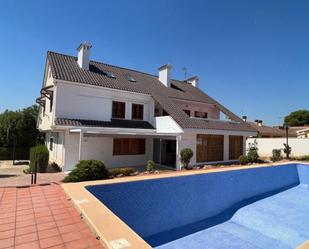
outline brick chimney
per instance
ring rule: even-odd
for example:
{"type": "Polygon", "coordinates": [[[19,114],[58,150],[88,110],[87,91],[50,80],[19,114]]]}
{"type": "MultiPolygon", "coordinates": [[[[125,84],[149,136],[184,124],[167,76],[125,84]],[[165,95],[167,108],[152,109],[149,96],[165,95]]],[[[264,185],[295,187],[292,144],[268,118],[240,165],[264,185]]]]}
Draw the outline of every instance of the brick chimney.
{"type": "Polygon", "coordinates": [[[78,61],[77,61],[80,68],[87,70],[89,70],[90,52],[90,50],[92,46],[90,43],[86,42],[82,43],[81,43],[77,49],[78,53],[78,61]]]}

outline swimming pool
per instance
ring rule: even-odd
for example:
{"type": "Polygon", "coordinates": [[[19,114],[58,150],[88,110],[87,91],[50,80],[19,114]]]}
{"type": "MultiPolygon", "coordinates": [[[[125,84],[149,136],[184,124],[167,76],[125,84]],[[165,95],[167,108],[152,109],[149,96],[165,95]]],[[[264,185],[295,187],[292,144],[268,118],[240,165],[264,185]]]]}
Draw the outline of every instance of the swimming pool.
{"type": "Polygon", "coordinates": [[[298,164],[290,164],[281,166],[234,170],[229,171],[154,179],[110,184],[87,186],[86,189],[111,210],[151,246],[162,249],[175,249],[188,248],[192,249],[209,248],[294,248],[309,239],[309,166],[298,164]]]}

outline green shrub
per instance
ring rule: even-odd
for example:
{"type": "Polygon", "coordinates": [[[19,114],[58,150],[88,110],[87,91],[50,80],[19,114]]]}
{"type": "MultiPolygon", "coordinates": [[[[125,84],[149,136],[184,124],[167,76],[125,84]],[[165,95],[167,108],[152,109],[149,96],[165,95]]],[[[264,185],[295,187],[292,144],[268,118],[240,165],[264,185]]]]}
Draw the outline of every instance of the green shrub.
{"type": "Polygon", "coordinates": [[[115,177],[120,175],[129,176],[135,172],[136,171],[132,168],[128,167],[123,167],[125,168],[118,168],[110,169],[109,172],[110,176],[115,177]]]}
{"type": "Polygon", "coordinates": [[[185,148],[183,149],[182,149],[180,153],[181,159],[182,164],[183,164],[186,169],[189,169],[189,165],[190,161],[193,156],[193,151],[189,148],[185,148]]]}
{"type": "Polygon", "coordinates": [[[250,143],[249,146],[249,150],[247,154],[248,161],[251,163],[257,163],[259,161],[259,157],[258,152],[257,143],[255,139],[254,143],[250,143]]]}
{"type": "Polygon", "coordinates": [[[303,161],[309,161],[309,155],[304,155],[302,156],[295,157],[291,158],[294,160],[303,161]]]}
{"type": "Polygon", "coordinates": [[[271,160],[274,162],[278,161],[282,159],[281,153],[281,149],[273,149],[272,151],[272,155],[271,160]]]}
{"type": "Polygon", "coordinates": [[[35,171],[35,163],[37,163],[37,172],[44,173],[45,173],[48,165],[49,157],[49,152],[46,146],[44,145],[38,145],[36,146],[31,148],[30,151],[30,163],[29,168],[30,166],[30,171],[33,172],[35,171]]]}
{"type": "Polygon", "coordinates": [[[146,167],[148,172],[154,171],[153,170],[155,165],[154,161],[150,160],[148,160],[147,163],[146,167]]]}
{"type": "Polygon", "coordinates": [[[81,160],[69,174],[64,178],[64,182],[76,182],[93,180],[97,180],[108,179],[109,177],[109,173],[105,166],[103,162],[98,160],[81,160]]]}
{"type": "Polygon", "coordinates": [[[242,155],[239,157],[239,161],[241,165],[247,165],[249,162],[248,157],[243,155],[242,155]]]}

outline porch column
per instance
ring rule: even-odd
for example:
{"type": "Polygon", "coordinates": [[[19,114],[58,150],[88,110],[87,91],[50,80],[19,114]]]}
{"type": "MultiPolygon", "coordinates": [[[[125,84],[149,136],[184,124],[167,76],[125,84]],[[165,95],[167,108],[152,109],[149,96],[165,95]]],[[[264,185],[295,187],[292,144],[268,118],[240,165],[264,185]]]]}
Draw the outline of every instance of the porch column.
{"type": "Polygon", "coordinates": [[[247,153],[247,147],[246,143],[247,141],[247,137],[245,136],[243,136],[243,155],[246,155],[247,153]]]}
{"type": "Polygon", "coordinates": [[[225,161],[229,161],[229,135],[224,135],[224,151],[223,149],[224,153],[224,157],[223,160],[225,161]]]}
{"type": "Polygon", "coordinates": [[[79,161],[82,160],[83,148],[83,132],[84,134],[83,130],[80,130],[79,145],[79,154],[78,159],[79,161]]]}
{"type": "Polygon", "coordinates": [[[177,135],[179,136],[176,136],[176,170],[181,170],[181,166],[180,153],[180,145],[181,135],[177,135]]]}

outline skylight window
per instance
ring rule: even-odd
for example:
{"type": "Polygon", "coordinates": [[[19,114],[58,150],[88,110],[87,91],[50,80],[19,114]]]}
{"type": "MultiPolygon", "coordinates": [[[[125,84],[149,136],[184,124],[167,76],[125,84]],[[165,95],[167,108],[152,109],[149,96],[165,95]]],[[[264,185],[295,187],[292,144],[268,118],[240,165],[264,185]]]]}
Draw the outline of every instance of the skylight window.
{"type": "Polygon", "coordinates": [[[115,79],[116,78],[114,74],[111,72],[106,72],[107,77],[115,79]]]}
{"type": "Polygon", "coordinates": [[[130,82],[136,82],[136,81],[132,76],[128,75],[127,77],[130,82]]]}

